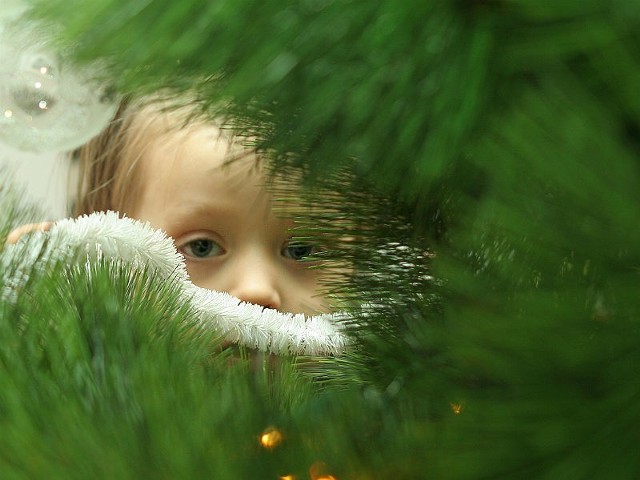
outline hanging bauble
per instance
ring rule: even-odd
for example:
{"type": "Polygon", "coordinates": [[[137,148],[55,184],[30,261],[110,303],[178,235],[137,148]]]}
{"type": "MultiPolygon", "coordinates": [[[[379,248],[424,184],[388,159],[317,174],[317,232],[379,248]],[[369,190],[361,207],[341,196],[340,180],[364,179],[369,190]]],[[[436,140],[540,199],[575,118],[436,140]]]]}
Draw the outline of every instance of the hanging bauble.
{"type": "Polygon", "coordinates": [[[0,18],[0,87],[0,141],[20,149],[37,152],[65,151],[76,148],[100,132],[114,115],[117,103],[113,95],[109,95],[107,90],[96,81],[89,68],[79,69],[68,62],[63,54],[53,49],[48,39],[52,30],[35,23],[26,21],[24,16],[10,17],[0,18]]]}
{"type": "Polygon", "coordinates": [[[0,13],[0,21],[7,19],[16,18],[23,13],[27,9],[27,5],[24,0],[3,0],[3,7],[0,13]]]}

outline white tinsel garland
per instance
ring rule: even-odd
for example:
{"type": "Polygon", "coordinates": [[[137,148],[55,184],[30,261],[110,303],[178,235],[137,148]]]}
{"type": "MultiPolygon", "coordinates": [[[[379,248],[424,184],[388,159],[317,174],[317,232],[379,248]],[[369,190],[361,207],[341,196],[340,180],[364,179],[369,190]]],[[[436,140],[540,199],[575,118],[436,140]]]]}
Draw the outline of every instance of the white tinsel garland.
{"type": "Polygon", "coordinates": [[[26,282],[32,268],[46,268],[47,263],[62,259],[72,262],[90,262],[98,258],[111,258],[125,260],[135,267],[144,267],[165,278],[177,278],[185,299],[191,302],[201,322],[214,328],[228,340],[248,347],[279,354],[337,355],[343,352],[349,343],[349,338],[345,335],[342,324],[349,317],[345,314],[338,313],[309,316],[285,313],[244,302],[228,294],[197,287],[189,279],[182,256],[176,249],[171,239],[161,231],[154,229],[147,224],[128,218],[120,218],[116,212],[100,212],[74,219],[67,219],[55,223],[48,232],[35,232],[29,240],[29,249],[23,249],[18,245],[6,247],[2,257],[2,266],[5,273],[3,298],[10,301],[26,282]]]}

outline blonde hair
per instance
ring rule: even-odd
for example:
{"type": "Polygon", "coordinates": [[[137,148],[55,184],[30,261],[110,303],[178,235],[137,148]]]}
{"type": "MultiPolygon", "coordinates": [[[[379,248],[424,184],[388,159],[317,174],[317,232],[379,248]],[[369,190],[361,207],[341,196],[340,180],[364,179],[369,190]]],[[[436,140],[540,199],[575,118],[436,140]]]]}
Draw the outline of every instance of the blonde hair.
{"type": "MultiPolygon", "coordinates": [[[[140,190],[140,175],[138,165],[152,139],[156,138],[175,129],[179,130],[203,124],[206,120],[194,106],[184,101],[178,103],[157,98],[134,101],[124,100],[110,124],[97,136],[73,152],[72,157],[79,162],[79,177],[77,195],[73,211],[74,216],[86,215],[93,212],[111,210],[124,214],[136,202],[136,192],[140,190]]],[[[234,138],[223,135],[230,144],[234,143],[234,138]]]]}
{"type": "Polygon", "coordinates": [[[126,153],[131,151],[131,123],[134,116],[126,114],[129,102],[122,102],[114,118],[107,127],[97,136],[73,152],[72,157],[79,162],[79,179],[77,195],[74,210],[74,216],[86,214],[96,211],[113,210],[121,210],[123,206],[123,193],[125,186],[129,187],[132,179],[131,170],[133,163],[126,153]]]}

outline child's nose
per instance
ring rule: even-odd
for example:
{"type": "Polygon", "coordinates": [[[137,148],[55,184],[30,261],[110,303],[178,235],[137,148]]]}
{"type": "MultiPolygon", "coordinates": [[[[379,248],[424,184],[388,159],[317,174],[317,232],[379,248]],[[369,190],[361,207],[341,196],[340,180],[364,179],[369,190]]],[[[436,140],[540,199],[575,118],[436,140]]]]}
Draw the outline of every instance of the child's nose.
{"type": "Polygon", "coordinates": [[[263,306],[264,307],[279,310],[282,306],[282,299],[277,284],[277,276],[275,271],[266,264],[252,263],[253,264],[240,266],[234,273],[234,278],[233,287],[229,289],[229,293],[243,301],[263,306]]]}

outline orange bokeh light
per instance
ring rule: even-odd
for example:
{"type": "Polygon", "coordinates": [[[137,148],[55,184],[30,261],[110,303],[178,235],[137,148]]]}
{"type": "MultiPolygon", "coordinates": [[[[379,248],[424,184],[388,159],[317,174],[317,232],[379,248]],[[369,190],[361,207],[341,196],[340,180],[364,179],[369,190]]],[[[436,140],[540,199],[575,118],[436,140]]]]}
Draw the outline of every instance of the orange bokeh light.
{"type": "Polygon", "coordinates": [[[326,472],[329,468],[327,464],[323,462],[319,461],[311,465],[309,473],[311,480],[336,480],[336,477],[326,472]]]}
{"type": "MultiPolygon", "coordinates": [[[[264,431],[261,435],[259,439],[261,445],[265,448],[271,449],[276,447],[282,442],[283,436],[281,432],[275,428],[271,427],[264,431]]],[[[286,476],[282,478],[287,478],[286,476]]]]}

